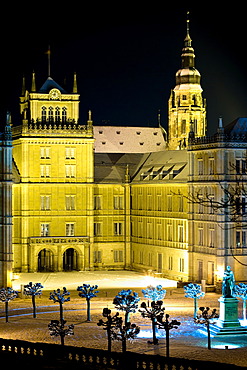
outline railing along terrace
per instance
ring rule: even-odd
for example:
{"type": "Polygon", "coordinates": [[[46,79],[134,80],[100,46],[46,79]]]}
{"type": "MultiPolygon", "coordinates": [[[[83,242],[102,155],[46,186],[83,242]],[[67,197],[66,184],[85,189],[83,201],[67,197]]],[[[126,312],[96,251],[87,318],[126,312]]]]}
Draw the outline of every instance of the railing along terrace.
{"type": "Polygon", "coordinates": [[[216,134],[212,136],[194,137],[190,137],[189,140],[189,145],[207,144],[214,143],[232,143],[237,142],[246,143],[247,145],[247,135],[245,134],[236,134],[238,133],[233,134],[221,133],[216,133],[216,134]]]}
{"type": "Polygon", "coordinates": [[[217,370],[232,370],[243,369],[242,367],[230,364],[226,364],[217,362],[193,360],[178,358],[167,358],[163,356],[157,355],[140,354],[132,352],[121,353],[119,352],[109,352],[105,350],[89,348],[69,346],[62,346],[58,344],[37,343],[19,340],[4,339],[0,337],[0,354],[2,361],[6,360],[10,366],[18,361],[19,365],[27,363],[31,363],[34,367],[41,364],[50,366],[55,365],[59,368],[67,368],[71,365],[75,368],[76,364],[79,368],[90,369],[129,369],[152,370],[207,370],[212,366],[217,366],[217,370]]]}

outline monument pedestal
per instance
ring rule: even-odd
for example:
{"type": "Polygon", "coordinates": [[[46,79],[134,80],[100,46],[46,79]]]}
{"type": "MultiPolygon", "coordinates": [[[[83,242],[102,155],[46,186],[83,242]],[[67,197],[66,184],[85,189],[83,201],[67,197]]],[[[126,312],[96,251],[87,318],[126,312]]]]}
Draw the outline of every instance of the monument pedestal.
{"type": "Polygon", "coordinates": [[[230,298],[220,297],[219,301],[220,303],[220,315],[218,320],[216,324],[210,326],[210,330],[213,335],[230,335],[243,334],[247,334],[247,327],[242,327],[239,321],[238,316],[238,304],[239,302],[237,298],[230,298]]]}

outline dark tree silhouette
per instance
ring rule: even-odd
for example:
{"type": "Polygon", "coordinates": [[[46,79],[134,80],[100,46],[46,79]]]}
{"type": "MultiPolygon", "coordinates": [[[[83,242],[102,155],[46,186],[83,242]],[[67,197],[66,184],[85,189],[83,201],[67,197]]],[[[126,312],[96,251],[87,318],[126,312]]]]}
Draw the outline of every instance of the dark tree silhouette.
{"type": "Polygon", "coordinates": [[[125,353],[126,351],[126,344],[127,340],[134,340],[140,331],[140,328],[135,324],[131,324],[129,321],[125,324],[123,324],[123,320],[122,317],[117,316],[116,318],[116,322],[115,326],[111,329],[111,334],[112,340],[118,340],[122,342],[122,352],[125,353]]]}
{"type": "Polygon", "coordinates": [[[210,314],[210,308],[208,307],[200,307],[199,309],[201,312],[201,314],[198,314],[195,320],[196,323],[205,325],[207,329],[208,341],[208,349],[211,349],[211,345],[210,328],[210,324],[212,324],[215,322],[211,322],[212,319],[217,318],[220,316],[216,313],[216,309],[213,309],[210,314]]]}
{"type": "Polygon", "coordinates": [[[36,304],[35,300],[36,296],[40,296],[42,293],[43,285],[42,287],[41,283],[36,283],[34,284],[31,282],[28,283],[30,284],[24,285],[24,294],[32,297],[33,313],[33,317],[36,318],[36,304]]]}
{"type": "Polygon", "coordinates": [[[61,345],[64,345],[64,339],[67,334],[69,336],[74,335],[74,325],[72,324],[65,328],[66,321],[62,319],[61,321],[57,320],[51,320],[51,322],[48,326],[50,333],[51,336],[56,336],[54,337],[60,336],[61,340],[61,345]]]}
{"type": "Polygon", "coordinates": [[[132,290],[128,289],[129,290],[123,290],[118,293],[113,300],[113,303],[117,309],[125,312],[125,324],[126,326],[129,321],[129,317],[130,313],[132,313],[136,312],[140,298],[138,297],[138,293],[135,292],[134,291],[132,295],[132,290]]]}
{"type": "Polygon", "coordinates": [[[6,322],[8,322],[8,305],[9,301],[13,300],[14,299],[18,296],[18,292],[13,290],[12,288],[8,287],[6,288],[2,288],[0,291],[0,301],[4,302],[5,304],[5,314],[6,322]]]}
{"type": "Polygon", "coordinates": [[[111,310],[107,308],[104,308],[103,311],[102,315],[106,318],[106,320],[100,319],[98,323],[96,324],[99,326],[104,326],[104,328],[107,332],[108,346],[108,351],[111,352],[111,346],[112,342],[111,333],[112,329],[116,326],[119,314],[118,311],[115,315],[111,315],[111,310]]]}
{"type": "Polygon", "coordinates": [[[162,307],[163,303],[163,301],[152,301],[150,307],[144,302],[141,303],[141,307],[139,310],[141,313],[142,317],[151,319],[152,325],[152,330],[153,340],[152,342],[148,341],[148,343],[158,344],[158,340],[156,336],[157,320],[157,316],[159,316],[165,309],[166,308],[162,307]]]}
{"type": "Polygon", "coordinates": [[[166,314],[165,316],[165,320],[163,320],[164,315],[164,311],[162,311],[157,317],[157,324],[159,328],[160,329],[164,329],[166,333],[166,357],[169,358],[169,334],[171,329],[177,329],[180,325],[181,323],[175,319],[169,321],[169,314],[166,314]]]}

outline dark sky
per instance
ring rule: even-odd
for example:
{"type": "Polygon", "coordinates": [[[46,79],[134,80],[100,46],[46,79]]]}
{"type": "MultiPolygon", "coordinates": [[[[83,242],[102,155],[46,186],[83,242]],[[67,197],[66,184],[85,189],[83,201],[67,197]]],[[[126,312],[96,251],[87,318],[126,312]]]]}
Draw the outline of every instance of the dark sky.
{"type": "Polygon", "coordinates": [[[81,96],[80,117],[82,123],[86,122],[88,109],[92,110],[94,123],[99,125],[103,122],[112,125],[157,126],[157,113],[160,108],[162,126],[167,127],[167,103],[171,89],[175,87],[175,74],[181,65],[181,52],[186,32],[186,12],[190,9],[190,33],[196,56],[196,67],[202,75],[202,85],[207,102],[209,134],[213,132],[217,125],[218,117],[222,114],[225,125],[240,116],[247,116],[247,88],[246,47],[247,25],[244,7],[236,9],[231,6],[214,9],[210,6],[203,5],[200,9],[175,6],[167,8],[162,2],[153,2],[139,8],[126,2],[109,2],[112,6],[107,6],[108,2],[73,2],[57,10],[58,2],[49,4],[31,2],[32,11],[27,4],[24,8],[2,12],[0,21],[2,81],[1,86],[0,115],[3,123],[6,110],[11,110],[14,124],[18,122],[18,100],[20,93],[23,73],[30,85],[32,70],[36,72],[38,89],[47,78],[47,59],[46,50],[51,44],[51,77],[62,86],[66,78],[66,90],[71,92],[74,72],[77,71],[79,92],[81,96]]]}

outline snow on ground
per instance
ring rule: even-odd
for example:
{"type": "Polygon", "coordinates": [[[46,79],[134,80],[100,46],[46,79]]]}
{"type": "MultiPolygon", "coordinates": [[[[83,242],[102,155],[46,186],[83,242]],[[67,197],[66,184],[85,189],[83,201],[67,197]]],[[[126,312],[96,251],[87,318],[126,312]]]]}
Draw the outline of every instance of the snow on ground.
{"type": "MultiPolygon", "coordinates": [[[[150,279],[141,274],[127,271],[101,271],[68,273],[44,273],[20,274],[19,279],[14,281],[14,288],[19,290],[22,285],[30,282],[41,282],[46,289],[41,297],[37,299],[37,319],[32,319],[31,299],[27,297],[14,300],[9,303],[10,314],[9,323],[5,323],[4,314],[4,305],[0,303],[0,337],[41,342],[59,343],[59,340],[50,337],[47,326],[51,319],[59,319],[59,309],[58,305],[49,300],[49,291],[66,286],[71,292],[71,300],[63,305],[64,309],[64,317],[68,325],[72,323],[75,325],[74,336],[65,338],[65,344],[86,347],[107,349],[106,331],[101,327],[97,326],[97,322],[102,318],[102,308],[107,307],[116,313],[112,300],[118,290],[129,288],[138,292],[142,301],[141,289],[151,284],[156,285],[160,284],[168,290],[163,303],[171,319],[176,319],[182,323],[178,329],[170,330],[170,356],[230,363],[247,367],[247,335],[231,337],[212,337],[212,350],[207,350],[207,338],[201,330],[202,326],[194,323],[193,318],[193,299],[185,298],[183,289],[176,289],[176,282],[165,279],[150,279]],[[86,301],[79,297],[76,288],[84,283],[99,284],[99,290],[106,292],[91,300],[91,310],[92,322],[86,322],[86,301]]],[[[164,332],[159,331],[159,345],[147,344],[148,339],[151,335],[151,324],[149,320],[141,317],[140,312],[131,314],[131,322],[140,326],[141,332],[138,339],[131,343],[127,343],[127,350],[143,353],[166,355],[164,332]]],[[[199,300],[199,305],[219,309],[219,295],[215,293],[207,293],[205,298],[199,300]]],[[[113,351],[122,351],[120,342],[113,342],[113,351]]],[[[242,306],[240,302],[239,307],[239,317],[242,318],[242,306]]]]}
{"type": "Polygon", "coordinates": [[[18,275],[15,275],[15,279],[13,282],[13,289],[20,290],[22,285],[26,284],[31,281],[34,283],[39,282],[43,285],[45,290],[60,288],[64,286],[69,290],[76,290],[78,286],[87,283],[93,285],[98,284],[102,289],[111,288],[119,288],[125,289],[130,287],[134,288],[139,287],[145,287],[149,285],[156,285],[160,284],[164,287],[177,287],[177,283],[176,281],[163,278],[149,276],[133,271],[122,270],[120,271],[83,271],[48,273],[22,273],[18,275]]]}

